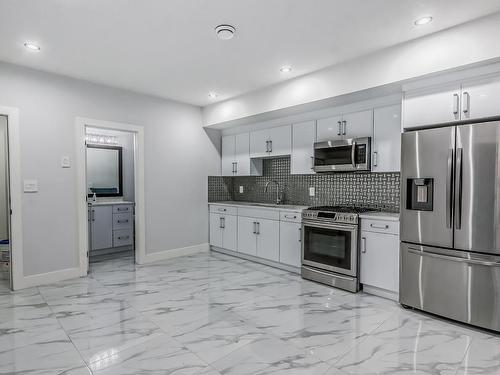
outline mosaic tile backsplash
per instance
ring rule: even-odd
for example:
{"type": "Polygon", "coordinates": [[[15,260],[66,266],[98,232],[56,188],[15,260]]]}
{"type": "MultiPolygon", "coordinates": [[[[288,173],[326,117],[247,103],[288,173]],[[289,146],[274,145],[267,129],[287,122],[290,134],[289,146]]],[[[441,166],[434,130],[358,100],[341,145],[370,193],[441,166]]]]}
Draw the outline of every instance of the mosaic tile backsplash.
{"type": "Polygon", "coordinates": [[[400,173],[327,173],[308,175],[290,175],[290,157],[266,159],[263,162],[263,176],[230,177],[210,176],[208,180],[208,194],[209,202],[226,201],[231,200],[253,202],[274,203],[276,196],[276,184],[271,184],[265,194],[265,185],[270,180],[275,180],[279,183],[285,204],[313,206],[318,205],[347,205],[364,207],[386,211],[399,212],[400,188],[400,173]],[[315,187],[315,197],[309,197],[309,187],[315,187]],[[244,189],[244,193],[238,193],[241,185],[244,189]]]}

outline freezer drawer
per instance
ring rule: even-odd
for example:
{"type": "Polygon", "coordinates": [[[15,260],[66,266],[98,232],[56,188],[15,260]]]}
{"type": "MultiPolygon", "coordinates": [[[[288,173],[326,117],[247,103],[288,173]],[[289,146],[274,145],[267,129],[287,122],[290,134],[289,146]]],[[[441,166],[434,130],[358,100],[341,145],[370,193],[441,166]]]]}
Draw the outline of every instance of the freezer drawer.
{"type": "Polygon", "coordinates": [[[475,255],[467,252],[443,249],[410,244],[401,242],[400,300],[402,304],[466,323],[500,332],[500,257],[475,255]]]}

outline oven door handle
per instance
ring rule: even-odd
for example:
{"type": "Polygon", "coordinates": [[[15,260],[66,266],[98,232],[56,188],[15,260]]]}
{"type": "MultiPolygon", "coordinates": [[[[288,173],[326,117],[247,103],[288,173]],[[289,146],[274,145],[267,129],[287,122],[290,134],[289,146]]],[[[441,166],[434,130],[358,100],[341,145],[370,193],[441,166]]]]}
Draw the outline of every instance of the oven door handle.
{"type": "Polygon", "coordinates": [[[321,228],[326,229],[333,229],[345,231],[351,231],[349,232],[357,231],[358,227],[357,225],[343,224],[327,224],[303,220],[302,222],[302,226],[305,227],[321,228]]]}

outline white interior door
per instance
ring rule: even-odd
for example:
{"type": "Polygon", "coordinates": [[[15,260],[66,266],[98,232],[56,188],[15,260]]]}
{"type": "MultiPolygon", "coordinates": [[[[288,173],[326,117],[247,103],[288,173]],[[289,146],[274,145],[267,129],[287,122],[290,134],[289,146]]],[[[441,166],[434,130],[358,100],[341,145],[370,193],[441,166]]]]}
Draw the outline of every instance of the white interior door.
{"type": "Polygon", "coordinates": [[[0,116],[0,240],[9,239],[9,216],[8,189],[8,158],[7,117],[3,116],[0,116]]]}

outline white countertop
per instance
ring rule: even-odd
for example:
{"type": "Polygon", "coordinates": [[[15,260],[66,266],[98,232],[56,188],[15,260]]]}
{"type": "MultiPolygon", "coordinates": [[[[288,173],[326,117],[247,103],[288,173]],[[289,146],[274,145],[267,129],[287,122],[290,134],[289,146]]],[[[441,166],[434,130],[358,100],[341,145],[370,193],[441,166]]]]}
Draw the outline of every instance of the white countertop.
{"type": "Polygon", "coordinates": [[[88,204],[94,206],[116,205],[127,205],[134,204],[134,202],[124,201],[113,200],[105,201],[99,201],[99,200],[96,202],[89,201],[88,204]]]}
{"type": "Polygon", "coordinates": [[[280,205],[261,203],[250,202],[230,201],[222,201],[220,202],[209,202],[208,205],[225,205],[229,206],[248,207],[260,209],[267,209],[283,211],[301,211],[309,207],[308,206],[292,205],[280,205]]]}
{"type": "Polygon", "coordinates": [[[372,212],[366,212],[359,215],[360,219],[372,219],[390,221],[399,221],[399,213],[385,212],[381,212],[376,211],[372,212]]]}

